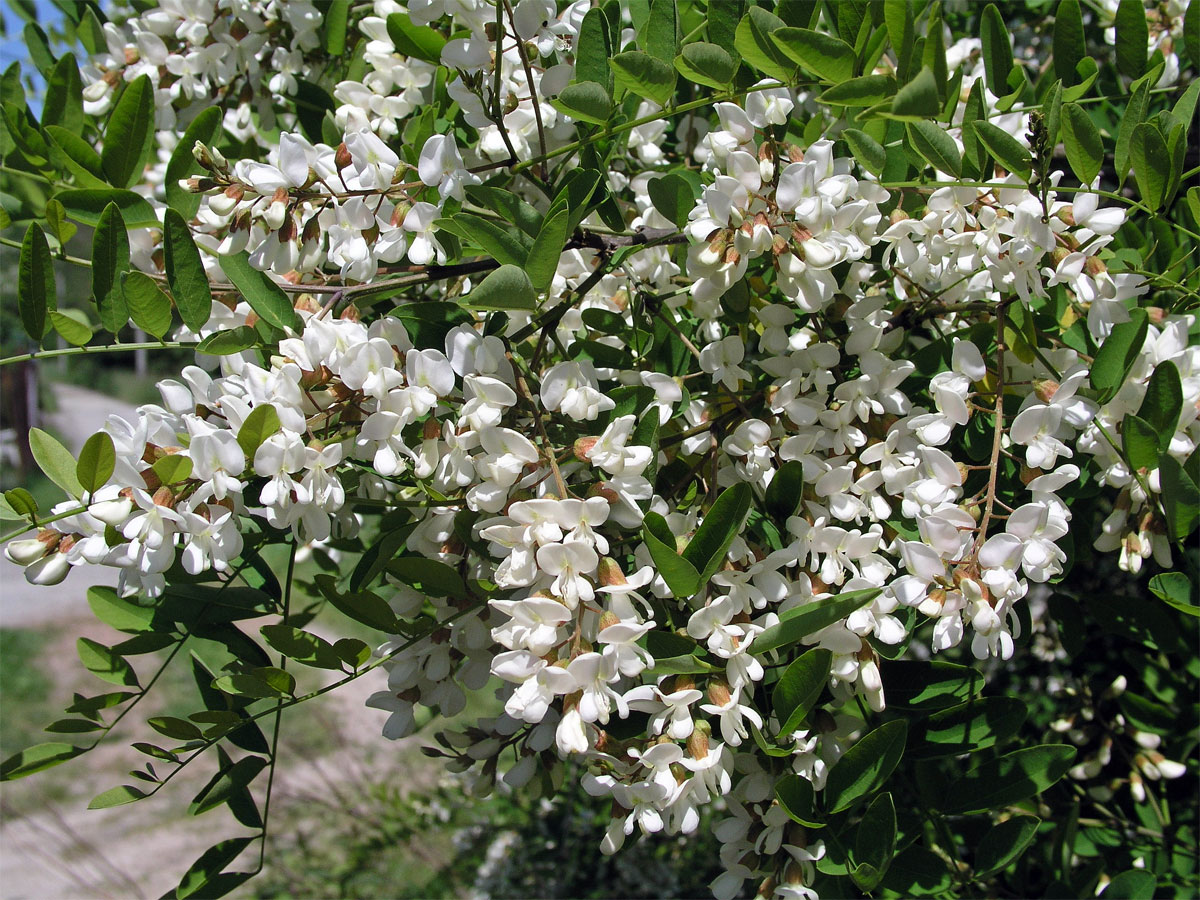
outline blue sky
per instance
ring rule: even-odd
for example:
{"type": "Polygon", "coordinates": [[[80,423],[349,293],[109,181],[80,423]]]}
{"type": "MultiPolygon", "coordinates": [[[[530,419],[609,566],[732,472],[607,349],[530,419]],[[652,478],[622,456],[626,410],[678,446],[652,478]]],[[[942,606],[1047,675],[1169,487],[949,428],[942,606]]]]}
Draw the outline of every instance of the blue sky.
{"type": "MultiPolygon", "coordinates": [[[[25,26],[25,20],[15,12],[10,3],[0,1],[0,15],[3,19],[7,36],[0,40],[0,71],[6,70],[14,61],[22,62],[25,72],[31,76],[39,93],[44,84],[41,78],[29,63],[22,33],[25,26]]],[[[49,0],[33,0],[38,22],[45,31],[49,26],[62,20],[63,13],[49,0]]],[[[36,111],[40,104],[40,98],[29,98],[36,101],[31,104],[36,111]]]]}

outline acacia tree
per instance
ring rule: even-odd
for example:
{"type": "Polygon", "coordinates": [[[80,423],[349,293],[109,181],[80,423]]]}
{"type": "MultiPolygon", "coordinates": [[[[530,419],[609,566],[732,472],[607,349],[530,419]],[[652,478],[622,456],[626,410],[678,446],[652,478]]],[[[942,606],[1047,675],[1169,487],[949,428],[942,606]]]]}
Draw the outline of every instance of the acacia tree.
{"type": "Polygon", "coordinates": [[[3,778],[25,777],[87,753],[140,704],[167,666],[192,666],[204,705],[187,718],[151,718],[163,744],[135,744],[149,759],[91,806],[143,801],[198,759],[217,769],[191,811],[227,805],[243,831],[206,852],[184,875],[177,896],[220,895],[263,868],[279,734],[285,711],[366,676],[388,739],[411,734],[425,714],[457,715],[470,692],[496,693],[498,711],[433,747],[476,797],[503,785],[551,792],[565,760],[612,820],[599,849],[614,854],[633,832],[691,833],[712,804],[724,868],[715,896],[1004,894],[1142,896],[1195,891],[1195,810],[1167,803],[1167,780],[1195,775],[1195,631],[1196,552],[1189,546],[1200,512],[1198,189],[1189,138],[1200,90],[1200,5],[1128,1],[1009,9],[920,2],[431,0],[309,3],[304,0],[166,0],[111,9],[63,2],[67,37],[86,51],[59,55],[37,24],[25,29],[30,58],[46,83],[39,118],[16,65],[2,76],[5,228],[20,225],[19,319],[35,349],[0,363],[146,347],[194,348],[195,358],[132,423],[113,416],[75,459],[45,432],[29,433],[35,459],[69,498],[45,511],[20,487],[4,493],[8,554],[35,584],[56,585],[82,564],[117,567],[119,587],[88,591],[93,611],[124,636],[112,646],[80,638],[83,665],[116,689],[74,699],[53,740],[7,759],[3,778]],[[1081,691],[1064,689],[1083,622],[1135,639],[1130,674],[1081,691]],[[84,309],[59,307],[53,272],[64,265],[90,266],[92,295],[84,309]],[[377,646],[305,630],[325,607],[378,631],[377,646]],[[1126,598],[1086,580],[1109,556],[1145,586],[1126,598]],[[93,228],[90,259],[65,252],[78,227],[93,228]],[[1034,658],[1058,674],[1043,684],[1020,676],[1034,658]],[[138,657],[168,651],[153,671],[138,657]],[[155,340],[130,344],[130,324],[155,340]]]}

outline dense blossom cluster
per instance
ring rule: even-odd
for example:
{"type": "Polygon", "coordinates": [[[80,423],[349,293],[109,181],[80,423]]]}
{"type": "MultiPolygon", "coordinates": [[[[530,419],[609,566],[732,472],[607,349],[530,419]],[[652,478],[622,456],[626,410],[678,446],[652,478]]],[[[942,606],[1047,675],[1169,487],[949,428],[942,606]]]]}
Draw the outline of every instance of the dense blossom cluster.
{"type": "MultiPolygon", "coordinates": [[[[336,274],[347,286],[449,259],[439,218],[495,167],[568,144],[575,124],[549,101],[569,83],[586,3],[504,2],[496,48],[497,8],[480,0],[377,1],[356,25],[367,38],[364,74],[335,86],[337,146],[285,129],[261,159],[224,160],[212,147],[196,148],[209,175],[190,184],[205,193],[193,230],[216,279],[218,257],[248,251],[251,264],[290,286],[302,324],[266,358],[253,349],[221,357],[219,373],[189,365],[135,421],[108,420],[117,461],[108,483],[8,553],[36,584],[55,584],[82,563],[118,567],[121,591],[160,595],[169,568],[228,573],[248,528],[269,528],[321,547],[369,530],[371,508],[408,509],[407,552],[450,565],[487,596],[427,596],[390,573],[384,589],[398,618],[437,627],[384,642],[389,681],[369,702],[388,712],[385,737],[411,734],[421,705],[453,716],[495,676],[504,711],[446,742],[483,791],[501,774],[517,787],[559,757],[586,760],[585,789],[612,802],[604,852],[615,852],[632,832],[692,832],[704,806],[721,797],[727,817],[716,825],[727,873],[712,886],[718,897],[735,897],[746,879],[776,873],[776,897],[804,897],[823,849],[774,802],[776,779],[795,772],[821,791],[830,768],[857,737],[860,720],[822,715],[819,726],[783,735],[760,683],[794,648],[757,650],[755,639],[794,611],[849,591],[872,591],[869,603],[803,639],[832,653],[828,684],[836,699],[887,707],[878,651],[924,635],[934,653],[966,642],[976,658],[1011,658],[1026,596],[1064,572],[1072,511],[1064,495],[1090,477],[1112,495],[1112,512],[1094,543],[1135,573],[1149,556],[1170,565],[1158,469],[1130,470],[1118,438],[1160,366],[1177,369],[1184,396],[1168,453],[1182,464],[1200,444],[1200,347],[1188,337],[1195,319],[1150,308],[1147,336],[1119,389],[1105,399],[1088,379],[1092,358],[1149,288],[1144,276],[1108,267],[1104,252],[1125,220],[1124,207],[1103,203],[1095,185],[1060,191],[1061,171],[1040,191],[1012,173],[973,187],[941,175],[906,201],[837,149],[836,130],[801,147],[778,138],[779,128],[812,104],[809,94],[764,80],[740,100],[716,103],[712,120],[691,116],[630,130],[625,158],[607,175],[636,231],[674,227],[650,199],[655,172],[678,143],[703,180],[684,227],[686,254],[668,245],[637,247],[598,279],[603,251],[582,243],[563,250],[543,309],[467,317],[419,347],[411,319],[330,308],[298,287],[336,274]],[[691,597],[676,595],[645,541],[644,516],[658,513],[682,547],[704,522],[706,504],[685,504],[657,474],[677,461],[709,497],[742,484],[761,502],[786,464],[800,464],[804,491],[778,528],[744,523],[709,582],[691,597]],[[440,133],[398,153],[397,137],[427,99],[439,67],[396,50],[386,19],[397,12],[455,35],[440,51],[450,94],[478,142],[469,148],[440,133]],[[617,366],[588,348],[622,349],[589,311],[636,331],[646,295],[664,295],[659,315],[679,338],[687,374],[654,373],[645,362],[617,366]],[[1074,340],[1024,345],[1020,322],[1057,301],[1074,340]],[[661,674],[651,648],[656,632],[696,644],[695,670],[661,674]],[[1018,464],[1022,489],[998,496],[995,470],[1002,457],[1018,464]],[[789,750],[784,768],[757,751],[755,731],[789,750]],[[913,360],[931,347],[941,354],[930,375],[913,360]],[[733,296],[746,297],[742,319],[730,315],[733,296]],[[644,713],[642,734],[620,724],[644,713]],[[245,441],[252,416],[261,440],[245,441]],[[968,439],[985,452],[963,456],[968,439]]],[[[110,47],[86,69],[93,112],[108,102],[116,78],[153,75],[161,130],[175,130],[175,114],[247,86],[245,98],[226,104],[225,129],[243,139],[272,129],[271,96],[291,94],[321,20],[314,4],[271,2],[170,3],[105,30],[110,47]]],[[[964,99],[983,71],[976,40],[950,47],[964,99]]],[[[202,336],[255,320],[249,305],[215,302],[202,336]]],[[[1028,145],[1029,116],[984,94],[989,116],[1028,145]]]]}

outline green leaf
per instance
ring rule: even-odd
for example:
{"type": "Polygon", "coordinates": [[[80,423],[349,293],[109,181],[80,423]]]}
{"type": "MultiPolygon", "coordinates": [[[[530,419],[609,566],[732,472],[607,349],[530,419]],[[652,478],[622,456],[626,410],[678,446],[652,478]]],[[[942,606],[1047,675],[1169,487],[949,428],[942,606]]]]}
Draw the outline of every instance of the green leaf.
{"type": "Polygon", "coordinates": [[[31,518],[37,514],[38,510],[37,502],[31,493],[23,488],[13,488],[3,493],[5,500],[18,517],[25,518],[31,518]]]}
{"type": "Polygon", "coordinates": [[[250,326],[238,326],[230,330],[216,332],[201,340],[195,347],[196,352],[218,356],[229,355],[241,352],[257,345],[259,341],[259,337],[256,331],[250,326]]]}
{"type": "Polygon", "coordinates": [[[867,107],[886,101],[896,93],[896,82],[892,77],[881,75],[867,75],[848,80],[827,89],[818,98],[820,102],[835,105],[855,107],[867,107]]]}
{"type": "Polygon", "coordinates": [[[1148,314],[1142,309],[1130,310],[1130,321],[1117,324],[1096,353],[1090,373],[1091,384],[1099,393],[1097,399],[1101,404],[1106,403],[1116,395],[1136,361],[1148,332],[1148,314]]]}
{"type": "Polygon", "coordinates": [[[99,224],[102,213],[110,204],[114,204],[120,209],[127,228],[157,228],[161,225],[154,211],[145,198],[129,190],[74,189],[62,191],[56,194],[55,199],[62,203],[68,215],[78,222],[94,227],[99,224]]]}
{"type": "Polygon", "coordinates": [[[886,149],[876,140],[861,130],[848,128],[841,132],[853,156],[864,169],[878,176],[883,172],[887,157],[886,149]]]}
{"type": "Polygon", "coordinates": [[[204,267],[188,226],[178,211],[168,208],[164,215],[164,231],[165,269],[168,281],[176,306],[185,325],[193,332],[198,332],[209,319],[213,302],[208,280],[204,267]]]}
{"type": "Polygon", "coordinates": [[[690,181],[676,172],[671,172],[647,181],[647,191],[655,209],[680,229],[687,223],[689,214],[695,205],[695,195],[690,181]]]}
{"type": "Polygon", "coordinates": [[[1160,482],[1162,489],[1161,497],[1168,527],[1168,535],[1178,541],[1182,541],[1190,535],[1200,518],[1200,487],[1190,473],[1172,457],[1165,453],[1160,455],[1159,464],[1160,482]]]}
{"type": "Polygon", "coordinates": [[[82,495],[83,490],[76,475],[76,463],[72,454],[59,442],[47,432],[35,427],[29,430],[28,438],[33,457],[45,475],[53,482],[72,496],[77,498],[82,495]]]}
{"type": "Polygon", "coordinates": [[[237,442],[245,454],[248,461],[253,461],[255,453],[262,443],[282,428],[278,413],[273,404],[265,403],[254,408],[245,419],[240,428],[237,435],[237,442]]]}
{"type": "Polygon", "coordinates": [[[285,657],[305,665],[323,669],[342,670],[342,660],[329,642],[314,634],[287,625],[279,624],[263,626],[261,632],[267,644],[285,657]]]}
{"type": "Polygon", "coordinates": [[[755,653],[759,654],[782,647],[796,645],[805,638],[842,619],[871,602],[881,593],[881,588],[844,592],[833,598],[790,609],[781,614],[779,622],[760,633],[754,642],[755,653]]]}
{"type": "Polygon", "coordinates": [[[984,878],[1002,871],[1018,859],[1032,841],[1041,822],[1036,816],[1018,815],[994,825],[980,840],[975,852],[974,873],[977,878],[984,878]]]}
{"type": "Polygon", "coordinates": [[[611,96],[602,84],[590,81],[582,81],[566,86],[551,103],[556,109],[576,120],[596,125],[607,125],[612,107],[611,96]]]}
{"type": "Polygon", "coordinates": [[[286,691],[282,690],[263,679],[253,675],[241,673],[236,673],[218,677],[213,681],[213,685],[216,689],[228,694],[258,699],[275,698],[288,695],[286,691]]]}
{"type": "Polygon", "coordinates": [[[128,785],[123,785],[108,790],[94,797],[88,804],[88,809],[102,809],[124,805],[145,798],[147,793],[135,787],[128,785]]]}
{"type": "Polygon", "coordinates": [[[97,677],[109,683],[135,687],[139,684],[136,675],[126,660],[115,654],[111,649],[88,638],[79,638],[77,642],[77,651],[85,667],[97,677]]]}
{"type": "Polygon", "coordinates": [[[1049,145],[1054,146],[1058,141],[1061,129],[1063,98],[1062,83],[1056,80],[1047,93],[1043,101],[1045,124],[1049,145]]]}
{"type": "Polygon", "coordinates": [[[1172,175],[1172,162],[1166,143],[1160,130],[1154,124],[1142,123],[1134,129],[1130,147],[1131,156],[1139,192],[1143,201],[1152,212],[1158,210],[1166,198],[1172,175]]]}
{"type": "Polygon", "coordinates": [[[823,817],[816,810],[814,791],[811,783],[797,774],[788,774],[776,781],[776,795],[784,811],[796,822],[810,828],[822,828],[825,824],[823,817]]]}
{"type": "Polygon", "coordinates": [[[28,776],[60,764],[84,753],[88,748],[55,742],[36,744],[13,755],[0,764],[0,781],[10,781],[28,776]]]}
{"type": "Polygon", "coordinates": [[[895,720],[884,724],[864,736],[847,751],[830,770],[824,791],[824,802],[829,812],[836,813],[848,808],[860,799],[874,792],[884,784],[899,761],[906,743],[907,725],[904,720],[895,720]]]}
{"type": "Polygon", "coordinates": [[[917,152],[936,169],[957,177],[962,175],[962,162],[955,141],[940,124],[927,120],[907,123],[905,127],[908,139],[917,152]]]}
{"type": "Polygon", "coordinates": [[[1085,110],[1076,103],[1065,103],[1062,109],[1062,132],[1067,158],[1072,170],[1081,183],[1086,186],[1090,185],[1100,170],[1104,156],[1103,145],[1099,130],[1085,110]]]}
{"type": "Polygon", "coordinates": [[[652,0],[650,7],[650,15],[644,31],[644,43],[646,51],[653,57],[669,66],[679,50],[679,11],[675,0],[652,0]]]}
{"type": "Polygon", "coordinates": [[[172,326],[172,316],[170,298],[159,288],[157,283],[147,275],[139,271],[132,271],[124,274],[121,280],[121,290],[131,318],[136,325],[160,341],[172,326]]]}
{"type": "Polygon", "coordinates": [[[525,261],[524,268],[535,291],[539,293],[545,292],[550,288],[568,237],[569,211],[565,206],[552,211],[544,220],[525,261]]]}
{"type": "Polygon", "coordinates": [[[897,76],[903,81],[907,79],[915,39],[914,14],[911,0],[885,0],[883,5],[885,22],[889,40],[894,50],[897,63],[897,76]]]}
{"type": "Polygon", "coordinates": [[[936,82],[933,72],[927,68],[923,68],[911,81],[900,88],[893,99],[891,111],[894,116],[918,119],[937,117],[941,111],[941,105],[938,98],[936,82]]]}
{"type": "Polygon", "coordinates": [[[258,315],[269,324],[278,328],[298,332],[302,329],[302,324],[288,295],[266,274],[251,266],[247,253],[243,252],[239,254],[220,257],[220,267],[258,315]]]}
{"type": "Polygon", "coordinates": [[[60,247],[65,248],[66,244],[75,234],[78,230],[75,224],[65,221],[65,210],[60,202],[52,198],[46,202],[45,212],[46,220],[50,228],[51,235],[56,238],[60,247]]]}
{"type": "Polygon", "coordinates": [[[890,792],[881,793],[868,807],[857,829],[854,858],[859,866],[851,872],[853,881],[863,891],[872,891],[886,872],[895,853],[897,820],[893,799],[890,792]]]}
{"type": "Polygon", "coordinates": [[[112,475],[115,468],[116,457],[114,445],[111,436],[105,432],[97,432],[86,441],[81,450],[76,468],[76,477],[84,491],[91,493],[104,486],[112,475]]]}
{"type": "Polygon", "coordinates": [[[163,456],[154,463],[151,468],[162,484],[169,485],[176,484],[185,480],[190,477],[193,466],[191,458],[177,453],[163,456]]]}
{"type": "Polygon", "coordinates": [[[833,653],[825,649],[815,648],[806,652],[791,663],[777,682],[772,693],[772,705],[780,725],[778,734],[782,737],[789,735],[796,730],[812,708],[829,679],[833,653]]]}
{"type": "Polygon", "coordinates": [[[21,245],[18,268],[18,305],[22,324],[26,332],[36,343],[40,344],[47,330],[47,312],[57,308],[56,287],[53,266],[45,234],[37,223],[30,223],[21,245]]]}
{"type": "Polygon", "coordinates": [[[1020,728],[1027,716],[1026,706],[1020,699],[1006,697],[973,698],[965,703],[935,712],[915,730],[908,757],[916,759],[931,758],[969,753],[988,748],[1011,738],[1020,728]]]}
{"type": "Polygon", "coordinates": [[[1116,56],[1117,68],[1120,73],[1131,78],[1137,78],[1144,73],[1147,61],[1148,29],[1145,6],[1140,0],[1120,0],[1115,17],[1116,39],[1116,56]]]}
{"type": "Polygon", "coordinates": [[[739,532],[751,505],[753,494],[749,484],[741,482],[722,492],[704,517],[703,521],[686,548],[682,552],[683,559],[691,564],[699,574],[700,586],[704,586],[724,562],[728,549],[739,532]]]}
{"type": "Polygon", "coordinates": [[[653,512],[647,512],[644,518],[642,536],[657,570],[676,597],[682,599],[692,596],[700,589],[701,583],[700,574],[692,563],[682,558],[675,550],[675,538],[662,516],[653,512]]]}
{"type": "Polygon", "coordinates": [[[1016,803],[1045,790],[1061,779],[1071,766],[1076,756],[1076,748],[1066,745],[1041,745],[1015,751],[982,763],[958,779],[947,789],[941,810],[950,815],[981,813],[1016,803]]]}
{"type": "Polygon", "coordinates": [[[656,675],[709,673],[717,671],[715,667],[699,657],[703,648],[690,638],[674,633],[662,631],[652,631],[644,638],[644,646],[654,660],[654,665],[649,669],[656,675]]]}
{"type": "Polygon", "coordinates": [[[524,270],[517,266],[505,264],[490,273],[462,299],[462,305],[471,310],[532,310],[537,308],[537,296],[531,280],[524,270]]]}
{"type": "Polygon", "coordinates": [[[58,125],[75,134],[82,134],[85,122],[83,108],[82,85],[77,62],[72,54],[68,53],[62,56],[55,65],[47,81],[46,94],[43,106],[43,126],[58,125]]]}
{"type": "Polygon", "coordinates": [[[959,704],[979,692],[983,685],[983,677],[972,668],[940,660],[920,661],[916,660],[887,661],[883,665],[883,678],[886,685],[888,706],[918,710],[938,709],[959,704]]]}
{"type": "Polygon", "coordinates": [[[326,594],[332,605],[349,618],[385,633],[396,633],[399,626],[397,619],[387,602],[373,593],[365,592],[326,594]]]}
{"type": "Polygon", "coordinates": [[[1151,424],[1133,414],[1127,414],[1122,423],[1122,443],[1125,455],[1134,470],[1152,470],[1157,467],[1159,454],[1158,447],[1158,434],[1151,424]]]}
{"type": "Polygon", "coordinates": [[[580,83],[593,82],[611,92],[613,75],[608,65],[608,60],[612,53],[609,41],[609,35],[604,13],[598,8],[591,8],[584,16],[576,43],[575,80],[580,83]]]}
{"type": "Polygon", "coordinates": [[[187,127],[169,158],[164,179],[165,192],[168,205],[187,220],[195,216],[202,202],[202,195],[186,189],[178,182],[206,172],[195,158],[193,151],[197,142],[210,146],[216,142],[221,130],[222,112],[220,106],[209,106],[202,110],[187,127]]]}
{"type": "Polygon", "coordinates": [[[1191,580],[1184,572],[1167,572],[1158,574],[1150,579],[1149,586],[1150,591],[1169,605],[1180,611],[1192,616],[1200,617],[1200,606],[1195,605],[1190,601],[1193,593],[1191,580]]]}
{"type": "Polygon", "coordinates": [[[403,583],[411,586],[426,596],[464,599],[470,596],[466,582],[454,568],[437,560],[416,556],[408,556],[394,559],[387,563],[387,572],[403,583]]]}
{"type": "Polygon", "coordinates": [[[449,231],[477,245],[499,263],[522,267],[526,262],[528,251],[528,244],[523,241],[523,235],[501,226],[493,222],[468,213],[459,213],[451,219],[438,220],[435,224],[439,229],[449,231]]]}
{"type": "Polygon", "coordinates": [[[1108,900],[1150,900],[1154,897],[1157,884],[1157,879],[1153,872],[1145,869],[1129,869],[1115,876],[1099,896],[1108,900]]]}
{"type": "Polygon", "coordinates": [[[989,3],[983,12],[980,24],[980,31],[987,86],[996,97],[1002,97],[1009,93],[1008,82],[1009,74],[1013,66],[1013,51],[1008,26],[995,4],[989,3]]]}
{"type": "Polygon", "coordinates": [[[685,45],[674,61],[675,69],[690,81],[720,90],[728,87],[737,69],[737,63],[725,48],[712,43],[698,42],[685,45]]]}
{"type": "Polygon", "coordinates": [[[1076,67],[1087,54],[1081,8],[1078,0],[1061,0],[1056,11],[1053,28],[1053,60],[1055,73],[1066,88],[1079,82],[1076,67]]]}
{"type": "Polygon", "coordinates": [[[1008,171],[1023,179],[1028,179],[1032,172],[1031,157],[1029,151],[1007,132],[993,123],[981,120],[973,124],[975,134],[995,160],[1008,171]]]}
{"type": "Polygon", "coordinates": [[[811,29],[784,27],[771,32],[771,40],[783,54],[823,80],[836,85],[851,79],[854,74],[855,60],[854,48],[841,39],[811,29]]]}
{"type": "Polygon", "coordinates": [[[629,51],[615,55],[609,60],[616,82],[632,93],[654,102],[663,107],[668,106],[674,93],[676,75],[674,70],[670,64],[641,51],[629,51]]]}
{"type": "Polygon", "coordinates": [[[251,877],[253,873],[223,873],[222,870],[228,865],[248,846],[258,838],[242,837],[220,842],[209,849],[192,865],[184,876],[175,892],[175,897],[181,900],[194,896],[203,889],[205,897],[218,897],[227,893],[251,877]]]}
{"type": "Polygon", "coordinates": [[[47,125],[44,129],[52,162],[74,177],[76,185],[82,188],[109,190],[103,171],[99,155],[95,151],[87,142],[76,133],[56,125],[47,125]]]}
{"type": "Polygon", "coordinates": [[[1132,90],[1129,100],[1120,119],[1114,150],[1114,172],[1119,184],[1123,184],[1129,171],[1134,131],[1144,121],[1149,101],[1150,84],[1144,80],[1132,90]]]}
{"type": "Polygon", "coordinates": [[[770,37],[774,31],[786,27],[783,20],[762,8],[752,5],[735,29],[734,48],[748,65],[771,77],[785,83],[791,80],[795,71],[795,66],[770,37]]]}
{"type": "Polygon", "coordinates": [[[155,610],[151,607],[139,606],[129,598],[119,596],[114,588],[95,586],[88,588],[87,595],[88,604],[98,619],[119,631],[137,634],[150,630],[155,610]]]}
{"type": "Polygon", "coordinates": [[[386,25],[388,35],[398,52],[440,66],[441,53],[446,43],[446,38],[429,26],[419,26],[413,23],[409,15],[403,12],[388,14],[386,25]]]}
{"type": "Polygon", "coordinates": [[[101,161],[109,183],[119,188],[130,188],[139,181],[154,145],[154,126],[155,122],[154,89],[148,75],[143,75],[125,86],[108,119],[101,161]]]}
{"type": "Polygon", "coordinates": [[[324,17],[322,23],[322,42],[326,53],[334,58],[340,56],[345,52],[346,46],[347,27],[350,8],[349,0],[330,0],[324,6],[324,17]]]}
{"type": "Polygon", "coordinates": [[[765,492],[764,507],[767,513],[779,524],[786,524],[787,519],[795,514],[801,503],[804,484],[804,464],[798,460],[790,460],[782,465],[775,473],[765,492]]]}
{"type": "Polygon", "coordinates": [[[83,316],[81,311],[72,309],[63,311],[53,310],[49,312],[50,323],[58,334],[71,345],[78,347],[86,346],[93,336],[92,328],[82,320],[83,316]]]}

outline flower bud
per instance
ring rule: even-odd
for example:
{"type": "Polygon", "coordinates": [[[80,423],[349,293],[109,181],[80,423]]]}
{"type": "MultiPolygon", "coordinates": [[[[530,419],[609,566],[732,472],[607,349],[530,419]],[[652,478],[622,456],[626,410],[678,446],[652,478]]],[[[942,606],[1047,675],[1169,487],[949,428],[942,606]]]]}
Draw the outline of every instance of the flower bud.
{"type": "Polygon", "coordinates": [[[1094,276],[1106,272],[1107,268],[1104,262],[1098,256],[1089,256],[1085,263],[1084,269],[1087,274],[1094,276]]]}
{"type": "Polygon", "coordinates": [[[174,493],[167,486],[160,486],[153,494],[152,499],[155,505],[173,509],[176,501],[174,493]]]}
{"type": "Polygon", "coordinates": [[[582,462],[590,462],[590,453],[599,439],[597,436],[579,437],[574,443],[573,448],[573,452],[576,458],[582,462]]]}
{"type": "Polygon", "coordinates": [[[335,153],[335,167],[339,172],[352,164],[352,157],[345,143],[341,142],[338,146],[335,153]]]}
{"type": "Polygon", "coordinates": [[[730,684],[722,678],[717,677],[709,680],[707,688],[707,695],[711,703],[716,706],[722,707],[727,706],[731,700],[730,684]]]}
{"type": "Polygon", "coordinates": [[[709,736],[711,728],[706,720],[700,720],[695,723],[692,733],[688,738],[686,747],[688,755],[695,760],[702,760],[708,757],[709,751],[709,736]]]}
{"type": "Polygon", "coordinates": [[[602,557],[598,565],[596,576],[599,583],[603,586],[618,586],[628,583],[618,562],[610,557],[602,557]]]}
{"type": "Polygon", "coordinates": [[[621,620],[613,611],[607,610],[601,615],[598,625],[599,630],[602,631],[606,628],[621,623],[621,620]]]}

